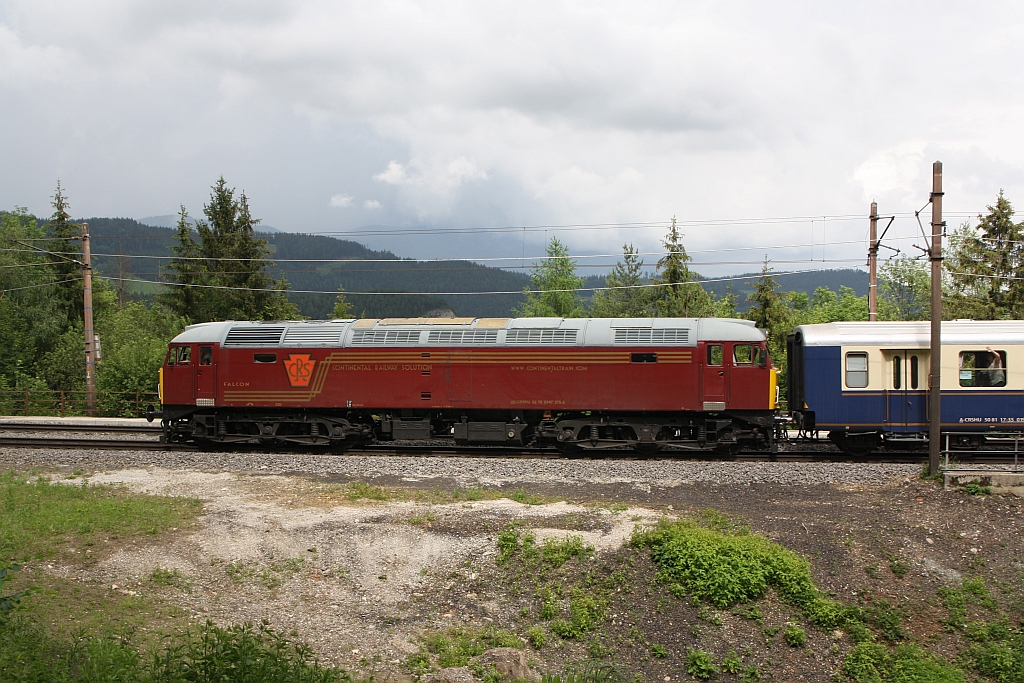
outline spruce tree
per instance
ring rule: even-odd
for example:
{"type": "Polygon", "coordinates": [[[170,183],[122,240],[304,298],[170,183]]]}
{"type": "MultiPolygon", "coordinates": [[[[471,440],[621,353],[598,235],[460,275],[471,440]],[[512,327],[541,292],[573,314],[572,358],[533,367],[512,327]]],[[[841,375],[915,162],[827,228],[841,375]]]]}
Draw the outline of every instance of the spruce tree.
{"type": "Polygon", "coordinates": [[[981,258],[978,263],[977,274],[989,277],[988,306],[990,318],[1020,318],[1024,313],[1024,282],[1017,278],[1024,277],[1024,232],[1021,225],[1013,222],[1014,210],[1001,189],[994,206],[988,206],[989,213],[983,217],[979,215],[979,225],[981,258]]]}
{"type": "Polygon", "coordinates": [[[682,237],[673,216],[669,230],[662,242],[667,254],[658,261],[655,282],[663,285],[654,292],[654,314],[660,317],[702,317],[710,315],[713,310],[711,297],[699,283],[698,276],[689,269],[688,265],[692,260],[682,243],[682,237]]]}
{"type": "Polygon", "coordinates": [[[332,316],[335,319],[348,319],[356,317],[351,312],[354,306],[352,303],[348,302],[345,296],[343,286],[339,286],[338,289],[339,294],[338,295],[333,309],[332,316]]]}
{"type": "Polygon", "coordinates": [[[568,248],[554,236],[546,247],[547,259],[533,264],[531,276],[531,286],[524,290],[525,302],[514,311],[518,317],[582,317],[584,313],[583,305],[577,291],[582,287],[583,279],[576,274],[576,262],[569,257],[568,248]]]}
{"type": "Polygon", "coordinates": [[[204,321],[213,320],[212,311],[206,309],[207,302],[211,299],[208,290],[195,286],[208,284],[208,269],[202,258],[201,246],[193,237],[193,232],[186,207],[180,206],[177,227],[177,244],[170,248],[175,255],[166,269],[171,281],[179,285],[168,287],[165,292],[157,295],[157,300],[179,316],[195,321],[204,321]]]}
{"type": "Polygon", "coordinates": [[[252,217],[244,191],[237,198],[222,176],[211,189],[210,202],[204,206],[205,220],[197,221],[198,245],[192,237],[186,214],[182,213],[179,222],[179,244],[172,248],[176,257],[168,268],[168,273],[173,281],[180,285],[164,295],[164,301],[177,313],[195,322],[215,320],[273,320],[299,317],[297,307],[286,299],[285,292],[288,286],[284,279],[276,280],[265,271],[276,265],[267,258],[270,253],[267,241],[256,237],[255,227],[260,221],[252,217]]]}
{"type": "Polygon", "coordinates": [[[56,284],[52,295],[60,302],[59,309],[66,312],[68,324],[73,325],[84,318],[84,288],[82,280],[81,249],[81,225],[72,222],[69,212],[70,205],[58,179],[55,195],[51,204],[55,210],[45,227],[50,238],[47,249],[53,254],[51,257],[56,284]]]}
{"type": "Polygon", "coordinates": [[[773,269],[769,265],[769,260],[765,258],[760,277],[754,287],[754,292],[747,297],[752,304],[748,312],[748,319],[755,321],[756,325],[766,332],[770,353],[778,365],[784,355],[786,344],[786,337],[790,330],[790,311],[779,289],[777,278],[772,273],[773,269]]]}
{"type": "Polygon", "coordinates": [[[623,244],[623,259],[619,261],[606,278],[607,290],[595,292],[591,304],[591,315],[595,317],[648,317],[652,315],[652,307],[651,288],[642,285],[643,276],[642,269],[644,264],[633,245],[623,244]]]}

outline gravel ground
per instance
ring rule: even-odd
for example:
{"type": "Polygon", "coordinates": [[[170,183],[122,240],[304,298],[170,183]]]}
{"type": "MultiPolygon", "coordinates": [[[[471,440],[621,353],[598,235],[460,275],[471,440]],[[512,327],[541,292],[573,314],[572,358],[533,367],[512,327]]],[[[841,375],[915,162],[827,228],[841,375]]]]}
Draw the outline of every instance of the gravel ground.
{"type": "Polygon", "coordinates": [[[920,465],[909,464],[737,462],[646,460],[587,460],[450,458],[390,456],[281,454],[263,453],[217,453],[166,451],[112,451],[5,449],[0,446],[0,464],[10,467],[61,467],[91,469],[160,468],[237,472],[294,473],[330,478],[362,478],[397,477],[406,481],[437,479],[450,481],[460,486],[501,486],[515,484],[624,484],[643,489],[672,487],[696,483],[812,485],[825,484],[883,486],[900,483],[918,477],[920,465]]]}

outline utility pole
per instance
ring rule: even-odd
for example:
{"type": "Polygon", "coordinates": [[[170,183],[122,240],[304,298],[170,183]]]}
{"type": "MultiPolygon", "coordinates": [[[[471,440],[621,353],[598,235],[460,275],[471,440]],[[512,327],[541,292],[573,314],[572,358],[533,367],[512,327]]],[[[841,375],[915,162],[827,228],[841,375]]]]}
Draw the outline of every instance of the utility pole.
{"type": "Polygon", "coordinates": [[[93,312],[92,289],[91,254],[90,240],[88,223],[82,223],[82,240],[84,299],[84,323],[86,378],[86,402],[88,416],[96,416],[96,388],[95,335],[93,327],[93,312]]]}
{"type": "Polygon", "coordinates": [[[930,251],[931,271],[931,336],[929,398],[929,475],[937,475],[940,465],[941,443],[941,323],[942,317],[941,280],[943,219],[942,218],[942,163],[936,160],[933,164],[933,184],[930,200],[932,208],[932,242],[930,251]]]}
{"type": "Polygon", "coordinates": [[[870,240],[868,258],[869,256],[869,290],[868,294],[869,320],[873,322],[877,320],[877,258],[878,250],[877,227],[878,219],[876,202],[872,202],[870,213],[870,240]]]}

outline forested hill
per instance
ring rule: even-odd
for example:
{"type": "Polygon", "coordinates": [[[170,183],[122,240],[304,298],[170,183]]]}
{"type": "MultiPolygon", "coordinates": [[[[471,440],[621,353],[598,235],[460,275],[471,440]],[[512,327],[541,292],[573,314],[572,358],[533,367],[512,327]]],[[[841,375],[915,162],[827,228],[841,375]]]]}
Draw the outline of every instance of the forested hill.
{"type": "MultiPolygon", "coordinates": [[[[462,261],[419,263],[401,259],[392,252],[372,250],[357,242],[324,236],[274,232],[259,235],[267,240],[275,258],[282,260],[274,270],[274,277],[285,276],[292,290],[336,291],[339,285],[344,286],[356,316],[393,317],[418,316],[432,310],[449,308],[459,315],[505,317],[523,300],[520,294],[480,295],[446,293],[486,291],[521,292],[529,283],[529,275],[462,261]],[[283,259],[357,259],[364,262],[337,264],[313,263],[287,263],[283,259]],[[351,292],[440,292],[445,294],[360,295],[351,292]]],[[[174,229],[146,225],[126,218],[89,218],[94,253],[98,270],[107,276],[159,280],[159,266],[167,264],[165,259],[119,258],[115,255],[168,257],[176,241],[174,229]]],[[[812,293],[818,286],[837,291],[841,285],[853,288],[859,296],[867,293],[867,274],[862,271],[847,269],[778,275],[780,290],[812,293]]],[[[329,317],[335,301],[335,294],[309,294],[293,291],[288,294],[304,315],[314,318],[329,317]]],[[[741,310],[748,309],[747,295],[752,291],[755,278],[706,282],[705,288],[719,297],[724,296],[730,283],[741,310]]],[[[604,285],[604,276],[587,277],[586,288],[604,285]]],[[[135,284],[132,291],[145,295],[153,294],[153,286],[135,284]]]]}
{"type": "MultiPolygon", "coordinates": [[[[347,292],[461,292],[494,291],[519,292],[530,282],[527,275],[460,261],[418,263],[401,259],[390,251],[376,251],[354,241],[322,236],[275,232],[259,234],[268,241],[273,258],[282,260],[272,272],[274,278],[285,277],[293,290],[335,292],[341,284],[347,292]],[[333,264],[311,262],[291,264],[284,259],[310,260],[323,259],[357,259],[365,262],[333,264]]],[[[144,225],[129,218],[88,218],[97,270],[109,276],[158,281],[160,267],[168,262],[163,259],[118,258],[117,255],[169,257],[176,240],[174,229],[144,225]]],[[[497,295],[444,294],[436,295],[372,295],[346,294],[354,314],[372,317],[394,317],[417,316],[435,309],[451,309],[460,315],[505,316],[523,299],[519,294],[497,295]]],[[[299,306],[302,314],[314,318],[330,317],[336,295],[290,292],[287,297],[299,306]]],[[[145,295],[153,293],[152,286],[140,285],[132,290],[145,295]]]]}

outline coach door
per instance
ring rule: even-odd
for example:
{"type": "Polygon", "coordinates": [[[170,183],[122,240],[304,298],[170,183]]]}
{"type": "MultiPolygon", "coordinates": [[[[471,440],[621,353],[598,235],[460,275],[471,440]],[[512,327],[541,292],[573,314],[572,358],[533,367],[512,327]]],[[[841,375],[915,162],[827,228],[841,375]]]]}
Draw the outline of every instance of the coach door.
{"type": "Polygon", "coordinates": [[[196,404],[200,406],[206,405],[210,406],[214,405],[216,385],[216,367],[213,361],[213,347],[209,345],[199,345],[197,357],[193,358],[193,365],[195,369],[195,385],[196,404]]]}
{"type": "Polygon", "coordinates": [[[929,351],[917,349],[886,351],[888,371],[887,384],[887,421],[889,428],[895,431],[914,431],[927,423],[927,387],[929,367],[929,351]]]}
{"type": "Polygon", "coordinates": [[[702,398],[704,410],[712,411],[725,409],[727,400],[728,374],[727,355],[724,351],[724,344],[708,342],[705,346],[705,350],[702,383],[702,398]]]}

